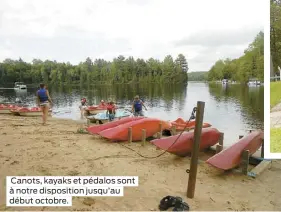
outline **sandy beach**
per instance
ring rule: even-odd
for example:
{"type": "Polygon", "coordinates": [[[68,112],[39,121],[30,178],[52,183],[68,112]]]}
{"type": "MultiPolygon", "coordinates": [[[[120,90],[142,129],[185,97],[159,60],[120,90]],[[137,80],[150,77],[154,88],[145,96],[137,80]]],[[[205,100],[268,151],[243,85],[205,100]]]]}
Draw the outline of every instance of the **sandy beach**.
{"type": "MultiPolygon", "coordinates": [[[[158,210],[158,205],[161,199],[167,195],[180,196],[189,204],[191,210],[265,210],[269,211],[281,209],[281,161],[273,161],[271,168],[255,179],[236,173],[221,173],[203,162],[207,157],[205,153],[201,153],[194,199],[187,199],[186,194],[188,179],[186,171],[189,167],[190,157],[180,158],[167,153],[157,159],[148,159],[142,158],[132,151],[117,143],[112,143],[97,136],[77,133],[77,129],[87,126],[75,121],[51,118],[48,126],[41,126],[41,118],[26,118],[0,114],[0,210],[78,210],[82,211],[89,210],[141,210],[145,211],[158,210]],[[29,176],[118,176],[139,176],[139,187],[126,187],[124,191],[124,197],[93,197],[89,198],[79,197],[73,197],[73,207],[6,207],[5,178],[12,175],[29,176]]],[[[140,143],[124,144],[147,156],[155,156],[163,152],[148,143],[142,147],[140,143]]]]}

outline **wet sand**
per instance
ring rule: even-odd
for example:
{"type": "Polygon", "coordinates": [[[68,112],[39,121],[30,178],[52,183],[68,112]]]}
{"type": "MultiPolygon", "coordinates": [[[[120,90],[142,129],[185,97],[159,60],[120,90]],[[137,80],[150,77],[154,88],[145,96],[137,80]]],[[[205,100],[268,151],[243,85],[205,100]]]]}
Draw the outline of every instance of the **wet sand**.
{"type": "MultiPolygon", "coordinates": [[[[201,153],[196,185],[195,198],[191,199],[186,198],[186,193],[188,178],[186,171],[189,167],[190,157],[180,158],[167,153],[156,159],[148,159],[140,157],[134,152],[117,143],[112,143],[97,136],[77,133],[77,129],[87,126],[74,121],[51,118],[48,126],[41,126],[41,118],[26,118],[0,114],[0,189],[0,210],[78,210],[82,211],[89,210],[140,210],[144,211],[157,210],[160,200],[166,195],[181,196],[190,206],[190,210],[265,210],[269,211],[281,209],[281,161],[274,160],[271,167],[255,179],[236,173],[223,173],[203,163],[207,157],[205,153],[201,153]],[[124,187],[124,197],[73,197],[73,207],[6,207],[5,186],[5,178],[12,175],[29,176],[121,176],[139,176],[139,187],[124,187]]],[[[147,156],[155,156],[163,152],[148,143],[144,146],[137,142],[132,144],[122,143],[147,156]]]]}

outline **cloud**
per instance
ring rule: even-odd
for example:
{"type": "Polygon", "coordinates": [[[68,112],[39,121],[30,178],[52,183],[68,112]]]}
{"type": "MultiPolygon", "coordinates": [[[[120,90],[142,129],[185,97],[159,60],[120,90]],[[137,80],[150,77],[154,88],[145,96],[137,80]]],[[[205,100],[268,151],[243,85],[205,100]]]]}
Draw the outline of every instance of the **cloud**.
{"type": "Polygon", "coordinates": [[[208,70],[219,57],[235,57],[241,54],[264,25],[263,15],[265,0],[238,0],[229,2],[224,0],[203,1],[185,0],[87,0],[80,1],[76,0],[71,1],[67,0],[0,0],[0,61],[8,57],[16,58],[20,57],[27,61],[32,61],[33,58],[46,59],[54,59],[58,61],[67,61],[76,64],[88,57],[93,59],[102,58],[110,60],[119,55],[138,57],[146,59],[152,57],[162,60],[169,54],[175,58],[180,52],[185,55],[189,63],[190,71],[208,70]]]}
{"type": "Polygon", "coordinates": [[[189,36],[180,40],[174,42],[175,46],[190,46],[197,45],[207,47],[231,46],[240,45],[246,45],[253,41],[258,32],[264,30],[261,28],[248,27],[244,29],[234,30],[223,30],[225,29],[217,30],[204,30],[193,33],[189,36]]]}

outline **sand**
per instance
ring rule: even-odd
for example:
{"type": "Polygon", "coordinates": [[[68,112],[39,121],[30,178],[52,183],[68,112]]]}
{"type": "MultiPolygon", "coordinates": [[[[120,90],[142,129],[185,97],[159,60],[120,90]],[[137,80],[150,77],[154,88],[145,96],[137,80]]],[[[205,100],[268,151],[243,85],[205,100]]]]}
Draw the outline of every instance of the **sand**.
{"type": "MultiPolygon", "coordinates": [[[[195,195],[193,199],[186,198],[186,193],[188,178],[186,171],[189,167],[190,157],[180,158],[167,153],[156,159],[146,159],[139,156],[134,152],[117,143],[112,143],[97,136],[77,133],[77,129],[85,126],[74,121],[51,118],[48,126],[42,126],[40,118],[28,118],[0,115],[0,210],[73,210],[78,211],[93,210],[97,211],[102,210],[134,210],[143,211],[158,210],[159,201],[165,196],[169,195],[180,196],[187,202],[192,210],[265,210],[269,211],[281,209],[281,162],[277,160],[273,161],[271,168],[255,179],[236,173],[221,173],[203,162],[207,157],[205,153],[201,153],[195,195]],[[5,178],[12,175],[31,176],[104,176],[117,175],[139,176],[139,187],[126,187],[124,191],[124,197],[73,197],[73,207],[5,207],[5,178]]],[[[156,156],[162,152],[148,143],[144,147],[139,143],[124,144],[147,156],[156,156]]]]}

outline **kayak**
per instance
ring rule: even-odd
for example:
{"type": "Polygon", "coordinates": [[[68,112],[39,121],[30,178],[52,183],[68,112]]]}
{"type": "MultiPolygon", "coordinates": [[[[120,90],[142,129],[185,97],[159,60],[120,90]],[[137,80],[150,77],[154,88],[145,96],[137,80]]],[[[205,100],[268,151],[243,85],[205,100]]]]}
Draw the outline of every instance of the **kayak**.
{"type": "Polygon", "coordinates": [[[18,106],[10,104],[6,105],[7,104],[0,104],[0,114],[9,114],[12,112],[10,110],[18,108],[18,106]]]}
{"type": "MultiPolygon", "coordinates": [[[[185,132],[180,135],[182,136],[177,135],[171,136],[164,138],[152,140],[151,143],[163,150],[167,150],[167,152],[180,156],[187,156],[192,150],[192,148],[194,140],[194,132],[185,132]],[[176,141],[177,137],[179,139],[176,141]]],[[[203,128],[202,131],[201,135],[200,150],[201,151],[211,146],[215,145],[219,141],[221,133],[215,128],[203,128]]]]}
{"type": "MultiPolygon", "coordinates": [[[[88,119],[92,122],[100,121],[100,122],[104,124],[105,123],[109,122],[109,118],[108,114],[105,113],[107,112],[102,112],[104,113],[99,113],[95,115],[87,116],[87,120],[88,119]]],[[[115,115],[115,119],[113,120],[116,120],[126,117],[130,116],[131,114],[130,112],[123,110],[117,110],[115,115]]]]}
{"type": "MultiPolygon", "coordinates": [[[[13,114],[23,116],[40,116],[42,115],[42,111],[41,108],[37,107],[28,108],[26,107],[22,107],[24,108],[20,108],[13,110],[12,111],[13,114]]],[[[49,109],[49,116],[50,114],[52,111],[53,110],[49,109]]]]}
{"type": "MultiPolygon", "coordinates": [[[[85,111],[89,114],[95,115],[96,114],[101,113],[105,113],[107,110],[107,105],[101,106],[103,105],[97,105],[95,106],[89,106],[85,108],[85,111]]],[[[118,108],[116,107],[115,107],[116,109],[118,108]]]]}
{"type": "Polygon", "coordinates": [[[236,167],[240,164],[243,151],[248,150],[250,155],[254,154],[261,146],[263,141],[264,133],[261,131],[255,131],[242,138],[236,143],[220,152],[207,160],[206,163],[207,163],[219,169],[226,170],[228,170],[236,167]]]}
{"type": "MultiPolygon", "coordinates": [[[[172,122],[171,121],[172,126],[175,126],[176,127],[176,131],[181,131],[185,129],[188,130],[194,129],[195,128],[195,124],[196,124],[195,120],[188,121],[184,121],[182,118],[178,118],[178,119],[172,122]]],[[[204,128],[211,127],[211,124],[207,123],[203,123],[202,127],[204,128]]]]}
{"type": "Polygon", "coordinates": [[[122,124],[123,124],[134,121],[139,120],[145,118],[143,117],[126,117],[124,118],[119,119],[121,120],[117,120],[115,121],[109,122],[105,124],[93,126],[88,127],[87,130],[90,134],[97,134],[102,131],[108,129],[116,127],[122,124]]]}
{"type": "Polygon", "coordinates": [[[100,132],[99,135],[110,140],[117,141],[127,141],[128,139],[128,131],[131,126],[132,130],[132,141],[140,141],[142,137],[142,129],[146,129],[146,138],[154,135],[158,132],[160,131],[160,123],[162,123],[162,130],[167,129],[169,129],[171,126],[169,122],[164,121],[154,118],[143,118],[143,119],[130,122],[120,125],[116,127],[105,130],[100,132]]]}

